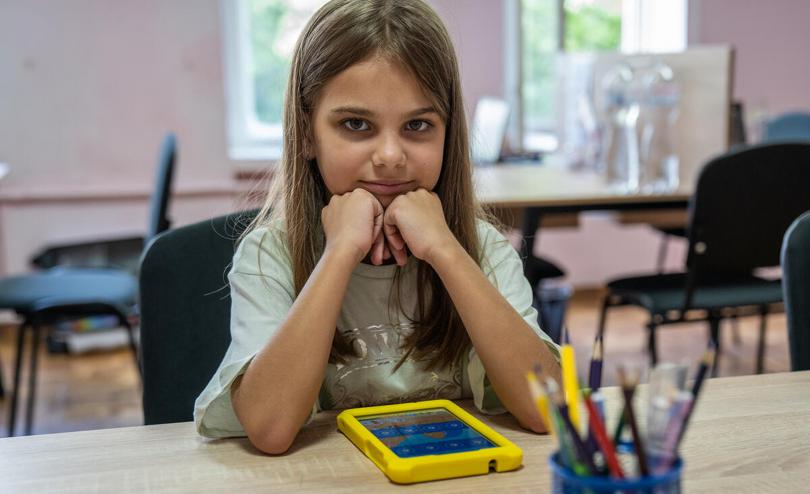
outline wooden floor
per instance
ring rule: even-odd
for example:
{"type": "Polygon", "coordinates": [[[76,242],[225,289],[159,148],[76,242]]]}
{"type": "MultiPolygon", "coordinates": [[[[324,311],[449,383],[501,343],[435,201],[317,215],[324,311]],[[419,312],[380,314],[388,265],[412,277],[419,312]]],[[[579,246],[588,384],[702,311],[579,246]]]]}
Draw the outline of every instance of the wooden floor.
{"type": "MultiPolygon", "coordinates": [[[[142,423],[139,382],[131,355],[127,349],[86,355],[54,355],[43,352],[41,356],[34,427],[35,434],[138,425],[142,423]]],[[[632,308],[616,308],[609,315],[605,341],[605,385],[615,383],[615,369],[617,365],[646,368],[646,352],[645,312],[632,308]]],[[[572,340],[575,347],[581,376],[587,376],[586,368],[595,332],[601,295],[596,291],[577,293],[573,298],[567,317],[572,340]]],[[[753,374],[759,321],[755,318],[745,318],[739,324],[740,342],[734,343],[730,324],[725,324],[722,331],[723,353],[720,363],[720,376],[753,374]]],[[[662,360],[696,362],[701,356],[707,341],[706,324],[698,324],[666,326],[659,333],[659,352],[662,360]]],[[[780,372],[790,370],[784,314],[769,316],[767,339],[766,372],[780,372]]],[[[0,359],[5,387],[10,387],[14,348],[12,327],[0,329],[0,359]]],[[[0,438],[8,434],[6,429],[9,397],[7,391],[5,399],[0,399],[0,438]]],[[[22,423],[18,418],[18,432],[22,423]]]]}

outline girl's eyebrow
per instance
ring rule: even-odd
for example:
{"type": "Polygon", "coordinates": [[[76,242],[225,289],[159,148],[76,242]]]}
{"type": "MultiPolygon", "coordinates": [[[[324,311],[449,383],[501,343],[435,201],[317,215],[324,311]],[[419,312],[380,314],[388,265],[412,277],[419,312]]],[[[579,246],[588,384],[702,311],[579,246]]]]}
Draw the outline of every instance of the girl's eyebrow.
{"type": "MultiPolygon", "coordinates": [[[[348,113],[363,116],[371,117],[376,116],[374,112],[365,108],[353,106],[340,106],[342,107],[333,108],[330,113],[335,114],[339,114],[348,113]]],[[[406,118],[410,118],[430,113],[439,114],[433,107],[424,107],[412,111],[405,114],[406,118]]]]}

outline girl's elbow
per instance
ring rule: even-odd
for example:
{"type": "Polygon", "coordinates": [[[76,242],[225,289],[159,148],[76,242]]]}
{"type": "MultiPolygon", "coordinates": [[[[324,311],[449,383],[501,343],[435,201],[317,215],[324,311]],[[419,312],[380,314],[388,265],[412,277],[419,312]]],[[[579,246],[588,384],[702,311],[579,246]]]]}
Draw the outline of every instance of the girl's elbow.
{"type": "Polygon", "coordinates": [[[543,420],[535,414],[531,414],[535,416],[531,416],[526,418],[518,418],[518,421],[521,426],[522,427],[527,430],[539,434],[546,434],[550,431],[547,426],[543,420]]]}
{"type": "Polygon", "coordinates": [[[255,431],[247,431],[250,442],[258,449],[264,453],[274,455],[278,455],[286,453],[292,444],[297,434],[297,430],[289,428],[275,426],[267,426],[255,431]]]}

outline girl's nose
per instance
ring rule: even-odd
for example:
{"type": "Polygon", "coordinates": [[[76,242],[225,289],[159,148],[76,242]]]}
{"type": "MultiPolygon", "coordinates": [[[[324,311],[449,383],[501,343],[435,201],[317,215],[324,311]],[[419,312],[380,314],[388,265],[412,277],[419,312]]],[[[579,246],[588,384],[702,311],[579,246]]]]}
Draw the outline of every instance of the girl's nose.
{"type": "Polygon", "coordinates": [[[398,135],[385,134],[380,136],[380,139],[372,157],[372,162],[375,166],[396,168],[404,166],[406,162],[406,157],[405,150],[398,135]]]}

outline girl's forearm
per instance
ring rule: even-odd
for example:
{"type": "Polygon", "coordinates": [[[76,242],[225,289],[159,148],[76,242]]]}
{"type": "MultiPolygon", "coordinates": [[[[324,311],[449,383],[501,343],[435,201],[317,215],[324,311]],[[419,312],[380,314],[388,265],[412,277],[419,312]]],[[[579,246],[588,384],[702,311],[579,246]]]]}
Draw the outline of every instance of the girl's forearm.
{"type": "Polygon", "coordinates": [[[440,250],[430,262],[442,280],[464,324],[473,345],[485,368],[489,379],[503,404],[525,428],[538,432],[546,432],[546,427],[540,419],[527,389],[525,373],[538,363],[553,377],[560,379],[560,370],[558,362],[547,346],[534,332],[518,313],[492,284],[458,242],[440,250]]]}
{"type": "Polygon", "coordinates": [[[254,358],[244,374],[232,387],[232,400],[235,412],[252,443],[264,452],[278,454],[287,450],[312,410],[324,377],[342,301],[353,269],[357,262],[354,252],[326,251],[317,264],[310,277],[293,304],[288,315],[272,338],[254,358]]]}

